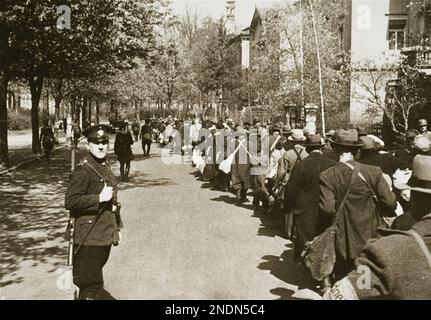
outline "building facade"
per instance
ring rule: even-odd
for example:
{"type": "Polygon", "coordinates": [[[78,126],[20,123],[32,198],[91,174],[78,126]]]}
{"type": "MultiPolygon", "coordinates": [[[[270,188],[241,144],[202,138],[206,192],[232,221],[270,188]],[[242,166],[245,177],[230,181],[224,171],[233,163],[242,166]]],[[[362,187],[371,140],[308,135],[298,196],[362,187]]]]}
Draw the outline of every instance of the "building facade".
{"type": "MultiPolygon", "coordinates": [[[[401,59],[407,55],[414,56],[418,53],[418,47],[424,39],[431,38],[431,0],[381,0],[377,1],[363,0],[345,0],[350,8],[348,13],[351,18],[351,53],[352,71],[350,117],[351,123],[382,123],[385,117],[383,111],[377,112],[370,112],[373,108],[371,100],[375,99],[371,96],[376,93],[379,100],[385,104],[392,99],[388,95],[388,87],[392,86],[398,82],[399,74],[397,69],[390,67],[399,63],[401,59]],[[378,74],[378,70],[382,76],[378,83],[372,76],[378,74]],[[375,90],[369,91],[373,86],[375,90]]],[[[421,59],[421,69],[426,74],[431,74],[430,55],[424,57],[422,53],[417,59],[421,59]]],[[[417,106],[426,113],[427,106],[417,106]]],[[[422,117],[412,111],[412,118],[422,117]]]]}

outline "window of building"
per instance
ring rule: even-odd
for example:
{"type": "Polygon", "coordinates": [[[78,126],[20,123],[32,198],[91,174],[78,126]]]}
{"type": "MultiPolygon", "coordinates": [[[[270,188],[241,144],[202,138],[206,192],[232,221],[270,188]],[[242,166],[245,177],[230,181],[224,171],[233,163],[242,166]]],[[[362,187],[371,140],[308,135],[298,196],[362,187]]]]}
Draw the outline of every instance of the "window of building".
{"type": "Polygon", "coordinates": [[[400,50],[406,46],[406,41],[405,30],[406,26],[407,18],[405,14],[390,14],[389,19],[387,39],[389,42],[389,50],[400,50]]]}
{"type": "Polygon", "coordinates": [[[390,29],[389,32],[389,49],[392,50],[398,50],[402,49],[405,45],[404,44],[405,37],[405,33],[404,29],[390,29]]]}

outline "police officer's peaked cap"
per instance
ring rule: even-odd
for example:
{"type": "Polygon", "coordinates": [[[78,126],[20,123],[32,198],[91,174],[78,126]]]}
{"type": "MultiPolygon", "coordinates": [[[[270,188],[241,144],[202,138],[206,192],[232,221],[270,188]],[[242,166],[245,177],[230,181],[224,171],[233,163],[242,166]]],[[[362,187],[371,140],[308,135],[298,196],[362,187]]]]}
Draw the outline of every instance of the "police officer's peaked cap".
{"type": "Polygon", "coordinates": [[[97,143],[105,143],[109,142],[109,136],[108,131],[109,133],[109,128],[107,125],[99,124],[100,125],[95,125],[88,128],[83,132],[84,136],[88,138],[88,142],[97,143]]]}

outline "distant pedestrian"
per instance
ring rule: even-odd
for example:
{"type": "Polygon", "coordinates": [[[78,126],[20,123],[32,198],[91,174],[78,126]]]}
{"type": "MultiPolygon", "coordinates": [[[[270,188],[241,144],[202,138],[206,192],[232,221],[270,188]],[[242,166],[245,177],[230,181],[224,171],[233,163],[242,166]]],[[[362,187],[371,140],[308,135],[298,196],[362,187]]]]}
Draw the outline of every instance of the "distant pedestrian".
{"type": "Polygon", "coordinates": [[[120,132],[116,134],[114,146],[114,151],[117,156],[120,163],[120,168],[121,178],[123,182],[128,182],[129,178],[129,174],[131,166],[130,163],[133,157],[131,146],[133,145],[133,139],[131,134],[126,123],[122,123],[120,126],[120,132]]]}
{"type": "Polygon", "coordinates": [[[134,141],[137,142],[139,138],[139,134],[140,126],[138,119],[135,119],[132,124],[132,130],[134,138],[134,141]]]}
{"type": "Polygon", "coordinates": [[[46,121],[44,126],[41,129],[39,145],[42,145],[44,150],[47,162],[50,162],[50,155],[53,149],[55,143],[55,139],[53,130],[48,121],[46,121]]]}
{"type": "Polygon", "coordinates": [[[81,132],[82,132],[80,127],[78,123],[76,122],[75,121],[72,127],[72,141],[75,148],[77,148],[79,140],[79,139],[81,136],[81,132]]]}
{"type": "Polygon", "coordinates": [[[148,119],[146,120],[145,120],[140,133],[142,146],[144,157],[149,157],[151,148],[152,140],[153,129],[148,119]]]}

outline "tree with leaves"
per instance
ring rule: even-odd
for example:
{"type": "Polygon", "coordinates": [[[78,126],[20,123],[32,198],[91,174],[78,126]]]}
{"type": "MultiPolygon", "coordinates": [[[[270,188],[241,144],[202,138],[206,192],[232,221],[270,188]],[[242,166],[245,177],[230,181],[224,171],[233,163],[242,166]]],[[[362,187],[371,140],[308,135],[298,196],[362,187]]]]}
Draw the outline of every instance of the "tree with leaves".
{"type": "MultiPolygon", "coordinates": [[[[5,100],[8,81],[14,77],[25,79],[28,83],[32,98],[33,151],[38,153],[38,115],[40,98],[45,79],[54,79],[59,83],[65,79],[89,79],[96,81],[118,70],[126,70],[136,67],[139,60],[152,61],[155,55],[156,43],[155,25],[159,25],[165,14],[164,2],[155,0],[138,1],[134,0],[88,0],[70,3],[72,15],[72,29],[57,29],[57,9],[64,1],[52,0],[2,1],[0,21],[0,41],[5,45],[0,53],[1,62],[0,69],[0,110],[0,122],[8,123],[5,100]]],[[[0,132],[0,157],[3,165],[7,163],[7,133],[2,125],[0,132]]]]}

